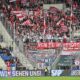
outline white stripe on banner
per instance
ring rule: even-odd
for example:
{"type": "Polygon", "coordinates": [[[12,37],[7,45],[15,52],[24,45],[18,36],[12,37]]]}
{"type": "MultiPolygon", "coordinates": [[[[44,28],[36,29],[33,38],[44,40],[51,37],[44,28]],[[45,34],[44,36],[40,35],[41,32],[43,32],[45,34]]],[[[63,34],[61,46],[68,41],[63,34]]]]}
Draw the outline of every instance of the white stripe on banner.
{"type": "Polygon", "coordinates": [[[9,2],[13,2],[17,0],[15,0],[9,0],[9,2]]]}

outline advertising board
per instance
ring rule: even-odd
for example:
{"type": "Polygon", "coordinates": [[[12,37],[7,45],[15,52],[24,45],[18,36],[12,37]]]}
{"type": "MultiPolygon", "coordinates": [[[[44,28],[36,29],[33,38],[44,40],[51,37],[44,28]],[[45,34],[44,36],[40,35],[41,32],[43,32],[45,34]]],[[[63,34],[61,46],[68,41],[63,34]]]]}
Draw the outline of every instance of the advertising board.
{"type": "Polygon", "coordinates": [[[51,76],[60,76],[62,74],[63,70],[51,70],[51,76]]]}
{"type": "Polygon", "coordinates": [[[20,71],[2,71],[4,70],[0,71],[0,77],[6,77],[11,76],[12,77],[16,77],[21,76],[19,77],[26,76],[24,77],[29,76],[44,76],[44,71],[42,70],[32,70],[20,71]]]}
{"type": "Polygon", "coordinates": [[[72,70],[71,73],[72,76],[80,76],[80,70],[72,70]]]}

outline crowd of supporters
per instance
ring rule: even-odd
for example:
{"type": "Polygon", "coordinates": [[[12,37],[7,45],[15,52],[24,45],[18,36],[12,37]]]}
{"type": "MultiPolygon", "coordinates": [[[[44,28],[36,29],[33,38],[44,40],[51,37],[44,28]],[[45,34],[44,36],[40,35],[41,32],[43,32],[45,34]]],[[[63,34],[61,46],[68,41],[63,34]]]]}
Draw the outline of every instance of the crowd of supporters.
{"type": "MultiPolygon", "coordinates": [[[[54,7],[50,7],[48,10],[44,10],[43,7],[43,3],[52,3],[52,1],[55,2],[55,0],[26,0],[22,1],[24,0],[17,0],[16,2],[12,2],[2,3],[0,7],[1,9],[1,20],[3,21],[4,25],[8,25],[6,27],[12,36],[17,42],[17,44],[21,43],[22,41],[24,48],[24,50],[29,49],[35,49],[36,43],[39,42],[69,42],[70,40],[71,32],[75,30],[76,26],[76,24],[80,25],[80,18],[78,14],[80,13],[78,13],[80,10],[79,5],[75,0],[72,4],[72,6],[68,3],[67,4],[65,3],[67,7],[68,4],[68,9],[66,11],[62,10],[60,10],[54,7]],[[72,8],[73,12],[71,10],[71,6],[72,8]],[[73,13],[74,11],[76,13],[73,13]],[[20,2],[21,1],[23,2],[20,2]],[[32,44],[33,43],[35,44],[32,44]]],[[[62,0],[56,0],[59,1],[64,1],[62,0]]],[[[27,52],[26,50],[25,52],[27,52]]]]}
{"type": "MultiPolygon", "coordinates": [[[[4,61],[6,65],[6,68],[4,70],[9,70],[7,71],[12,70],[24,70],[26,68],[24,67],[23,67],[18,58],[13,56],[12,53],[12,47],[5,46],[5,47],[3,45],[1,41],[0,46],[0,59],[1,57],[4,61]]],[[[0,66],[0,70],[3,70],[3,68],[1,67],[0,66]]],[[[5,45],[5,43],[3,44],[5,45]]]]}
{"type": "MultiPolygon", "coordinates": [[[[5,47],[7,48],[2,48],[1,44],[0,47],[0,55],[2,59],[3,59],[7,66],[7,68],[9,68],[16,67],[16,65],[15,58],[11,55],[10,48],[5,47]]],[[[15,69],[16,68],[14,68],[14,69],[15,69]]],[[[5,68],[5,70],[6,70],[6,69],[5,68]]]]}

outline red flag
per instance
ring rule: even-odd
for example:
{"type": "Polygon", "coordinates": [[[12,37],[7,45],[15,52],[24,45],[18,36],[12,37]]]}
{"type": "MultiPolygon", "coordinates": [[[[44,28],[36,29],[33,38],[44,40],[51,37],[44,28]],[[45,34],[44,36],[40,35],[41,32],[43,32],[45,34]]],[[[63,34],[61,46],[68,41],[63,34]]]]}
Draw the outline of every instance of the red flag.
{"type": "Polygon", "coordinates": [[[31,25],[31,21],[29,20],[27,20],[23,22],[22,25],[29,25],[30,26],[31,25]]]}

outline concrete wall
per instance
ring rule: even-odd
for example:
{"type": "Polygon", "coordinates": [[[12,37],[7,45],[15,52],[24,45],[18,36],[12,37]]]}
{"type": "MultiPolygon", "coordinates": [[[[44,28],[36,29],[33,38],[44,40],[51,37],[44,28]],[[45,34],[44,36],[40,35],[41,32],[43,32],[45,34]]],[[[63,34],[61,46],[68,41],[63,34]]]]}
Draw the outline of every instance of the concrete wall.
{"type": "Polygon", "coordinates": [[[7,70],[7,67],[5,63],[0,56],[0,69],[5,70],[7,70]]]}
{"type": "Polygon", "coordinates": [[[0,20],[0,34],[4,36],[3,37],[4,42],[8,44],[9,45],[7,46],[12,45],[13,40],[12,39],[6,30],[3,26],[3,25],[0,20]]]}

